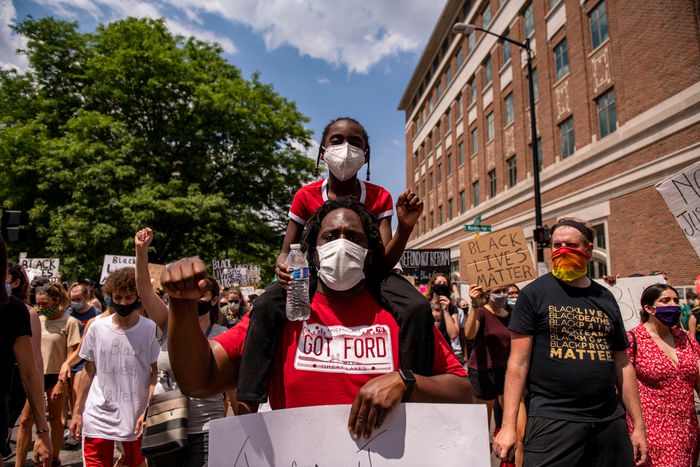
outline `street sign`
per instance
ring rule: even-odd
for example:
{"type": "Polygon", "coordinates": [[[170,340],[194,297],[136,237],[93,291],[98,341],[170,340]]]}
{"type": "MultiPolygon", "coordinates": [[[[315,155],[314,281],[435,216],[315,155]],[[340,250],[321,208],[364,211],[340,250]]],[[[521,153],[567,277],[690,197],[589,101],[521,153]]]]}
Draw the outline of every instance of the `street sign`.
{"type": "Polygon", "coordinates": [[[492,226],[490,225],[464,224],[464,231],[471,232],[492,232],[492,226]]]}

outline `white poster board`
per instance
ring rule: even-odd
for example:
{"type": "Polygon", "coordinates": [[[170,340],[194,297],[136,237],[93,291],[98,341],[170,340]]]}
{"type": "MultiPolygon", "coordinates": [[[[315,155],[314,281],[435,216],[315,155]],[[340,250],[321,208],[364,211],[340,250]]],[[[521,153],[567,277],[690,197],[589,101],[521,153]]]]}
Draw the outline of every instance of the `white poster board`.
{"type": "Polygon", "coordinates": [[[60,259],[56,258],[30,258],[26,257],[26,253],[20,253],[19,258],[19,263],[26,271],[30,281],[37,277],[47,277],[53,282],[59,282],[61,275],[59,271],[60,263],[60,259]]]}
{"type": "Polygon", "coordinates": [[[643,290],[650,285],[660,283],[666,283],[662,276],[643,276],[639,277],[619,278],[614,285],[610,286],[602,279],[594,280],[608,289],[613,295],[618,303],[625,328],[628,331],[636,326],[640,323],[641,297],[643,290]]]}
{"type": "Polygon", "coordinates": [[[490,467],[489,439],[487,425],[486,406],[481,404],[428,404],[410,403],[399,405],[387,418],[382,426],[373,432],[370,439],[353,440],[346,428],[351,405],[321,406],[281,410],[219,419],[210,422],[209,443],[209,463],[210,467],[323,466],[383,467],[388,466],[444,466],[461,465],[475,467],[490,467]]]}
{"type": "Polygon", "coordinates": [[[136,259],[135,256],[105,255],[100,279],[100,284],[104,284],[108,275],[115,270],[127,267],[135,267],[135,263],[136,259]]]}
{"type": "Polygon", "coordinates": [[[658,183],[655,187],[665,201],[680,227],[699,256],[700,256],[700,161],[690,166],[658,183]]]}

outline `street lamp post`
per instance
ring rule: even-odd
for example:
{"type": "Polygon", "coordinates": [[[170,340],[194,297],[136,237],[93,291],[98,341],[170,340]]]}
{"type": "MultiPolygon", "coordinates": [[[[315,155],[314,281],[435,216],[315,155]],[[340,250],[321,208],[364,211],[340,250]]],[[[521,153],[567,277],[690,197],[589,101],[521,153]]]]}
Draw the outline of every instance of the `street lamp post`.
{"type": "Polygon", "coordinates": [[[477,27],[471,24],[463,23],[456,23],[452,29],[453,33],[458,34],[467,34],[477,30],[494,36],[498,38],[502,41],[508,42],[524,49],[527,54],[527,64],[530,112],[532,160],[533,168],[534,197],[535,207],[535,221],[536,227],[534,233],[534,238],[536,242],[538,270],[544,262],[544,245],[545,241],[542,220],[542,212],[540,182],[539,171],[539,161],[537,153],[537,134],[535,104],[532,62],[531,58],[532,54],[529,38],[522,42],[517,41],[505,36],[497,34],[485,29],[477,27]]]}

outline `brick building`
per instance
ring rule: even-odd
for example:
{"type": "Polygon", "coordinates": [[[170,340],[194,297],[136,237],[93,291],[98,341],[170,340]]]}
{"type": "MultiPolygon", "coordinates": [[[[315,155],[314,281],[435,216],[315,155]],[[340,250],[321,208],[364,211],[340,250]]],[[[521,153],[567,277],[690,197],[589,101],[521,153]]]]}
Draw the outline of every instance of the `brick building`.
{"type": "Polygon", "coordinates": [[[590,222],[598,232],[591,270],[596,277],[611,271],[623,275],[664,270],[672,284],[690,285],[700,273],[700,260],[655,188],[655,183],[700,159],[700,13],[697,1],[675,0],[671,2],[607,0],[448,0],[398,106],[406,115],[406,184],[420,195],[426,206],[407,248],[451,248],[452,270],[459,271],[459,242],[472,235],[462,228],[480,215],[482,224],[492,224],[494,230],[521,225],[530,241],[535,222],[526,55],[522,49],[502,43],[496,37],[477,31],[465,36],[452,33],[454,23],[465,22],[523,42],[528,37],[532,46],[543,218],[550,227],[559,217],[574,216],[590,222]]]}

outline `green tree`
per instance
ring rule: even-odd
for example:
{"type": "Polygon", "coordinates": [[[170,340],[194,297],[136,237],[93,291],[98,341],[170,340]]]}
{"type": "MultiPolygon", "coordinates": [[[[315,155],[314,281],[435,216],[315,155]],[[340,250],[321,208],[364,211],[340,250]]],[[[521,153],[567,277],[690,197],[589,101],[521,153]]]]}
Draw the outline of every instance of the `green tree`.
{"type": "Polygon", "coordinates": [[[31,66],[26,72],[0,71],[0,194],[0,204],[31,213],[27,241],[12,248],[29,252],[30,257],[49,256],[62,258],[62,270],[67,277],[98,276],[103,254],[133,254],[133,235],[139,227],[150,226],[156,231],[150,260],[161,263],[196,254],[206,260],[227,256],[241,262],[261,263],[265,277],[270,278],[284,227],[286,211],[296,188],[309,180],[313,164],[299,148],[308,148],[311,133],[303,127],[306,120],[293,103],[275,93],[271,86],[261,83],[257,74],[246,81],[237,68],[224,60],[220,46],[171,34],[162,20],[131,18],[101,26],[93,33],[80,33],[77,24],[47,18],[36,20],[30,17],[16,26],[15,31],[29,39],[25,52],[31,66]]]}

